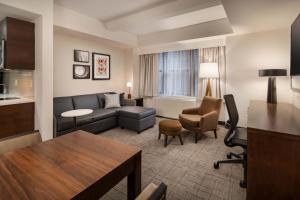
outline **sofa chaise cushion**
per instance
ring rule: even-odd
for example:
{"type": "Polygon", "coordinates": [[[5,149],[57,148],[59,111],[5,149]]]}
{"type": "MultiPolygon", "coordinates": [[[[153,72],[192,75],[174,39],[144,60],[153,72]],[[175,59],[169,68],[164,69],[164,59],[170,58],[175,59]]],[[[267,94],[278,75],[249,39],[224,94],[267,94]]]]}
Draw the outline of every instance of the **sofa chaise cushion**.
{"type": "Polygon", "coordinates": [[[142,119],[149,116],[153,115],[157,114],[156,113],[155,109],[151,108],[142,107],[134,106],[123,106],[119,111],[119,116],[122,116],[135,119],[142,119]]]}

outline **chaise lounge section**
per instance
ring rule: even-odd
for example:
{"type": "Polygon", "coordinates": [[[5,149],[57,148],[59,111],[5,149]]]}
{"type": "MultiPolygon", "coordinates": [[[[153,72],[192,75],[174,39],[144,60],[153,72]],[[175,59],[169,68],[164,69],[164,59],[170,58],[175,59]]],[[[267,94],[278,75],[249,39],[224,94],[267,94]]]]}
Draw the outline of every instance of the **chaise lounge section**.
{"type": "Polygon", "coordinates": [[[109,92],[107,93],[103,93],[84,95],[64,97],[58,97],[54,98],[54,137],[66,134],[73,131],[78,129],[93,133],[99,133],[104,131],[118,126],[119,125],[123,128],[127,128],[135,131],[139,133],[144,130],[153,126],[154,126],[156,113],[155,109],[135,106],[132,106],[132,101],[128,101],[124,100],[124,93],[120,94],[120,103],[121,107],[105,109],[105,94],[114,94],[114,92],[109,92]],[[61,113],[75,109],[92,109],[93,113],[84,116],[74,118],[66,118],[61,116],[61,113]]]}
{"type": "Polygon", "coordinates": [[[148,128],[154,126],[155,122],[155,117],[156,113],[155,109],[151,108],[151,109],[143,107],[133,106],[128,106],[121,109],[119,111],[119,125],[121,128],[125,128],[133,130],[139,133],[148,128]]]}

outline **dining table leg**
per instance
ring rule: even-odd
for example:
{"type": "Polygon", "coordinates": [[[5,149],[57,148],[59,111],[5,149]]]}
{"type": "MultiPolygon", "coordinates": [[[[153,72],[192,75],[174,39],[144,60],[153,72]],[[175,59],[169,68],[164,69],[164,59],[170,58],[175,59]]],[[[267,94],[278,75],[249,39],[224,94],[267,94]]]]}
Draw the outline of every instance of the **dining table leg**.
{"type": "Polygon", "coordinates": [[[141,192],[141,152],[137,154],[134,160],[134,170],[128,175],[127,182],[127,199],[130,200],[134,200],[141,192]]]}

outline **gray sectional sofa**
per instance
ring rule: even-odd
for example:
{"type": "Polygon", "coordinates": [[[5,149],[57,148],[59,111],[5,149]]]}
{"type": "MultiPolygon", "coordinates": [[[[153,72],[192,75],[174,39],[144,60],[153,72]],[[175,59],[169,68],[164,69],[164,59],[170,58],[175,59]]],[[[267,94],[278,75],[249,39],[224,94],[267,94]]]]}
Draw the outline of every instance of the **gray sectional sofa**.
{"type": "Polygon", "coordinates": [[[128,101],[124,100],[124,93],[120,95],[120,101],[121,107],[117,108],[113,108],[105,109],[105,93],[99,93],[97,94],[82,95],[76,96],[62,97],[58,97],[54,98],[54,137],[60,136],[78,129],[87,131],[93,133],[99,133],[112,128],[119,126],[122,128],[127,128],[135,131],[139,133],[144,130],[153,126],[154,126],[156,113],[155,109],[151,108],[132,106],[132,101],[128,101]],[[93,113],[84,116],[73,118],[66,118],[61,116],[61,113],[75,109],[92,109],[93,113]]]}

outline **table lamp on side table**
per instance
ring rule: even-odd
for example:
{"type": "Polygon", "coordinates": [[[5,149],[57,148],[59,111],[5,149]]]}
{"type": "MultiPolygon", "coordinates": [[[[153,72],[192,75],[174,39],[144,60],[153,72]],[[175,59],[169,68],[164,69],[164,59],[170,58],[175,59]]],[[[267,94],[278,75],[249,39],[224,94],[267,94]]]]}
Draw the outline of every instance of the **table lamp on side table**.
{"type": "Polygon", "coordinates": [[[211,83],[210,79],[213,78],[217,78],[219,77],[218,64],[219,63],[200,63],[200,67],[199,76],[201,78],[206,78],[207,80],[207,85],[206,89],[205,96],[212,96],[211,83]]]}
{"type": "Polygon", "coordinates": [[[132,87],[132,82],[128,81],[130,82],[127,82],[126,86],[129,88],[128,99],[131,99],[131,90],[130,90],[132,87]]]}
{"type": "Polygon", "coordinates": [[[276,76],[287,76],[287,70],[285,69],[261,69],[263,70],[259,70],[259,77],[269,77],[268,80],[268,89],[267,98],[267,102],[270,103],[276,104],[277,102],[276,82],[276,76]]]}

